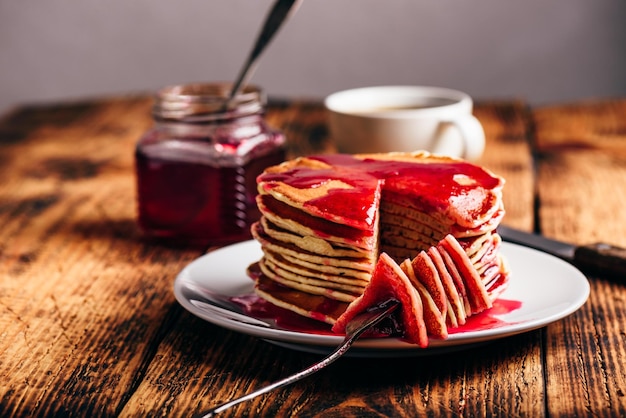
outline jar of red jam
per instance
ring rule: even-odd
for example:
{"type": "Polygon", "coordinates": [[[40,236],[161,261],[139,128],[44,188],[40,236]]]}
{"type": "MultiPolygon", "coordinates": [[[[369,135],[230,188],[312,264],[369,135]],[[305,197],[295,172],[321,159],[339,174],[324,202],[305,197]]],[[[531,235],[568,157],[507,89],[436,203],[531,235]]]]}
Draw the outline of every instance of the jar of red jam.
{"type": "Polygon", "coordinates": [[[267,167],[285,160],[284,135],[268,126],[265,120],[265,98],[259,87],[249,86],[227,103],[231,85],[224,83],[196,84],[166,87],[156,95],[153,111],[154,125],[140,140],[136,147],[136,169],[138,193],[138,222],[145,235],[195,245],[220,245],[250,238],[250,225],[261,217],[255,203],[256,189],[256,177],[267,167]]]}

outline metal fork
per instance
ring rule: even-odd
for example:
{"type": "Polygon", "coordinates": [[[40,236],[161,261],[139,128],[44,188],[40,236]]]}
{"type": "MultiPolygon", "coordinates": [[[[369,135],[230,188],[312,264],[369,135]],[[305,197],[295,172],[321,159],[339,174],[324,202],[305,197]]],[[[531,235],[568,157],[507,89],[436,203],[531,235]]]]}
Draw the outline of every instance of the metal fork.
{"type": "Polygon", "coordinates": [[[231,407],[245,401],[249,400],[278,388],[286,386],[302,379],[324,368],[332,363],[345,354],[352,345],[366,330],[375,325],[395,311],[399,307],[400,303],[394,299],[389,299],[364,312],[357,315],[347,324],[345,340],[330,354],[322,360],[292,375],[268,385],[248,394],[221,404],[196,416],[199,418],[208,418],[213,417],[231,407]]]}

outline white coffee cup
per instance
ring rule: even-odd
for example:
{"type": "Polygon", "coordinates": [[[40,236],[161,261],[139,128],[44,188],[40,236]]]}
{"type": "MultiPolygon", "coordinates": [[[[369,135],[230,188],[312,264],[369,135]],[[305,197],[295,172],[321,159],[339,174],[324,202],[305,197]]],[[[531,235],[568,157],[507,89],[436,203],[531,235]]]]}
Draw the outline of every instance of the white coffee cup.
{"type": "Polygon", "coordinates": [[[463,92],[445,88],[421,86],[377,86],[341,91],[330,95],[323,101],[327,110],[330,133],[339,152],[349,153],[400,152],[409,152],[423,150],[437,154],[463,158],[469,160],[476,160],[483,154],[485,143],[485,135],[482,125],[472,114],[473,102],[470,96],[463,92]]]}

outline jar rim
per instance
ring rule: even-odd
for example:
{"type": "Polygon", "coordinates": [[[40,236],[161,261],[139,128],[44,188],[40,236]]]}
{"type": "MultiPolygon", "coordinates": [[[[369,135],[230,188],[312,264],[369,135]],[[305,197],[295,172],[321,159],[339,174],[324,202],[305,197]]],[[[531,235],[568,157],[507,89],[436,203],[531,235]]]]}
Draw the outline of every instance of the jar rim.
{"type": "Polygon", "coordinates": [[[233,84],[228,82],[217,82],[215,83],[194,83],[166,86],[157,92],[153,109],[153,116],[157,119],[174,120],[190,122],[204,122],[218,119],[240,117],[259,113],[264,109],[265,98],[260,87],[253,85],[245,85],[238,94],[229,101],[229,97],[233,84]]]}

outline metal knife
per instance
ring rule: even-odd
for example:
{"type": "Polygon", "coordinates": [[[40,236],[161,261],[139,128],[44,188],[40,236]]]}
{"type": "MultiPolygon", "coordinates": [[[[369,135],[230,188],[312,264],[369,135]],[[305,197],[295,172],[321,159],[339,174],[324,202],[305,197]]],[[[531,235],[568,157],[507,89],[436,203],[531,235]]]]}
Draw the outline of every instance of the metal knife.
{"type": "Polygon", "coordinates": [[[555,240],[536,234],[526,232],[502,225],[497,228],[497,231],[503,240],[543,251],[569,262],[583,271],[587,273],[611,276],[626,279],[626,249],[605,243],[598,243],[580,246],[555,240]]]}

